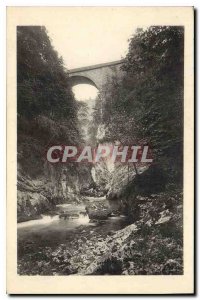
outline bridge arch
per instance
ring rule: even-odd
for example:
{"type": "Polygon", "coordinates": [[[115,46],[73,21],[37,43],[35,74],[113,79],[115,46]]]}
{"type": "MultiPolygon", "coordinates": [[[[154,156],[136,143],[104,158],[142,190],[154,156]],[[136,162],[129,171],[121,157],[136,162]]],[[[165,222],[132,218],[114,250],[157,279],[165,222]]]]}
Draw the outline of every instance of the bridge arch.
{"type": "Polygon", "coordinates": [[[100,91],[102,92],[104,88],[104,86],[108,84],[109,79],[113,77],[114,76],[121,77],[123,73],[121,67],[123,63],[123,60],[118,60],[120,61],[115,61],[107,63],[99,64],[85,67],[77,68],[69,70],[69,80],[71,81],[71,85],[74,86],[80,84],[89,84],[95,87],[100,91]]]}
{"type": "Polygon", "coordinates": [[[73,87],[79,84],[88,84],[97,88],[98,89],[100,88],[97,86],[95,82],[88,77],[80,75],[76,75],[72,76],[74,75],[70,76],[69,81],[71,86],[73,87]]]}

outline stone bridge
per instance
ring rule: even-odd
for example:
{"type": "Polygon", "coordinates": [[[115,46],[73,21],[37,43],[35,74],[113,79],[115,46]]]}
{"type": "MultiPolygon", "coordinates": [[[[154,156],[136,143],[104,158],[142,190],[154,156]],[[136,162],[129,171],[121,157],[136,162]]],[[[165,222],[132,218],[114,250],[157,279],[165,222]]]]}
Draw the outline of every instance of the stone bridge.
{"type": "Polygon", "coordinates": [[[111,82],[112,78],[115,77],[119,78],[122,76],[123,72],[121,69],[122,63],[123,65],[123,60],[119,60],[117,61],[110,62],[108,63],[98,64],[90,66],[79,68],[72,69],[68,71],[69,73],[70,80],[71,84],[71,86],[74,86],[78,84],[89,84],[96,87],[99,91],[103,91],[103,87],[111,82]]]}

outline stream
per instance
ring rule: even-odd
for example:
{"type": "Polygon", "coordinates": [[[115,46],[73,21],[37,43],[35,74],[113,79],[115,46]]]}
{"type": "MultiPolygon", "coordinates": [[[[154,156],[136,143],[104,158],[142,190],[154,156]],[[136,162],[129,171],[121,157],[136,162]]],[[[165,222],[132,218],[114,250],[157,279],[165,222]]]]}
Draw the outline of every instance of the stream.
{"type": "MultiPolygon", "coordinates": [[[[63,204],[57,206],[57,214],[53,216],[43,214],[42,219],[32,220],[20,223],[18,223],[17,234],[18,232],[18,261],[23,263],[22,270],[27,263],[28,265],[37,263],[37,253],[44,253],[48,247],[53,251],[62,244],[68,245],[84,237],[86,240],[96,236],[101,236],[104,240],[112,231],[112,233],[123,228],[128,225],[126,218],[123,216],[114,216],[102,221],[96,222],[91,222],[85,210],[85,205],[63,204]],[[60,217],[60,215],[64,214],[67,213],[69,217],[68,218],[60,217]]],[[[73,255],[74,248],[72,250],[69,245],[69,249],[73,255]]],[[[24,274],[23,271],[18,272],[24,274]]]]}

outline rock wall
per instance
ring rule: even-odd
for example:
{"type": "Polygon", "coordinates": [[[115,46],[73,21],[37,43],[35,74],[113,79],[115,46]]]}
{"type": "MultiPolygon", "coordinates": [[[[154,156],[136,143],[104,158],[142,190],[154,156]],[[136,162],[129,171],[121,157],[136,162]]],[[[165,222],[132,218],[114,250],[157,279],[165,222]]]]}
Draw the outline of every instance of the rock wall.
{"type": "Polygon", "coordinates": [[[165,190],[166,183],[166,179],[162,171],[159,167],[155,165],[151,165],[150,167],[144,167],[139,169],[137,175],[134,168],[128,170],[126,166],[116,166],[113,173],[113,177],[107,197],[111,206],[112,210],[116,211],[120,211],[124,214],[128,215],[132,221],[135,221],[138,214],[137,196],[148,196],[152,194],[161,192],[165,190]]]}
{"type": "Polygon", "coordinates": [[[50,164],[46,164],[44,167],[44,172],[39,176],[35,178],[31,178],[23,169],[19,164],[18,169],[17,197],[17,214],[18,222],[26,221],[33,219],[41,218],[41,214],[50,213],[54,213],[55,205],[61,203],[78,203],[83,199],[80,195],[80,188],[86,184],[85,178],[92,181],[90,174],[90,170],[85,166],[81,166],[79,171],[73,171],[73,166],[64,167],[54,166],[50,164]]]}

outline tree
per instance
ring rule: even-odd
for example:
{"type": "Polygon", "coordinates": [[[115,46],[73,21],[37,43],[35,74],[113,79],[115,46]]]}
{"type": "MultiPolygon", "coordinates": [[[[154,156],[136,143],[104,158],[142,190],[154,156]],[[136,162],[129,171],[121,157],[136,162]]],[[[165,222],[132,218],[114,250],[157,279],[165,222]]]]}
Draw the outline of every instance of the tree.
{"type": "Polygon", "coordinates": [[[32,170],[36,169],[41,173],[43,166],[42,162],[45,158],[45,151],[47,151],[49,145],[56,144],[78,144],[81,139],[78,120],[78,106],[75,100],[69,83],[67,71],[64,67],[62,58],[58,56],[57,52],[53,48],[45,27],[37,26],[17,26],[17,102],[18,124],[18,159],[23,165],[29,173],[31,164],[32,170]]]}
{"type": "Polygon", "coordinates": [[[168,171],[173,177],[181,180],[182,164],[183,134],[183,95],[184,73],[184,31],[183,27],[168,26],[156,26],[143,30],[139,29],[129,42],[129,49],[124,64],[123,68],[125,75],[121,81],[113,81],[112,89],[110,87],[104,102],[103,115],[103,121],[107,128],[105,139],[114,140],[119,140],[123,143],[133,143],[142,141],[150,144],[154,154],[154,160],[168,171]]]}

